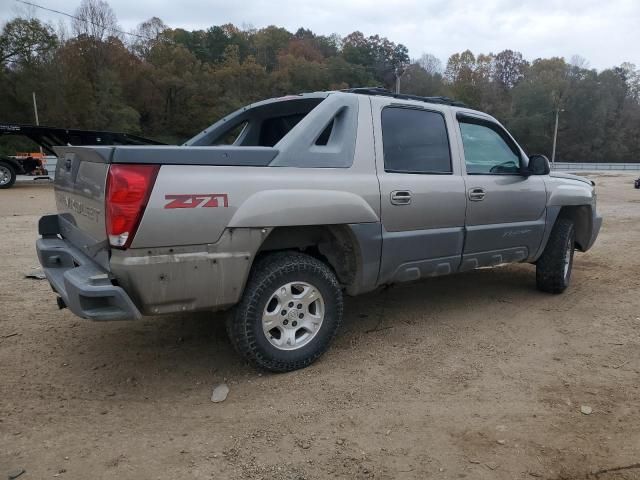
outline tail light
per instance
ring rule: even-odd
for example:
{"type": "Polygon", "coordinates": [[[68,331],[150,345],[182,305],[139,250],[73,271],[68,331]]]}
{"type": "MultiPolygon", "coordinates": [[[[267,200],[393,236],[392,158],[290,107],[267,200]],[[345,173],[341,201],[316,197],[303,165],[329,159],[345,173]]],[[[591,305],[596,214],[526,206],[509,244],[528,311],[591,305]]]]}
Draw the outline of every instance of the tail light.
{"type": "Polygon", "coordinates": [[[159,170],[159,165],[123,165],[115,164],[110,166],[107,179],[106,192],[106,228],[110,245],[117,248],[125,249],[130,246],[145,209],[159,170]]]}

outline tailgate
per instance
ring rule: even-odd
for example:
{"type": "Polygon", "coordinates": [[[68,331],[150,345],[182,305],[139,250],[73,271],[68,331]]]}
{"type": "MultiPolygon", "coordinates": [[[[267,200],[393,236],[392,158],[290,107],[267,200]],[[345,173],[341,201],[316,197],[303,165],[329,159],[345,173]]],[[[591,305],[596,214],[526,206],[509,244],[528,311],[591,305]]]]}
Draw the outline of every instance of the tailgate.
{"type": "Polygon", "coordinates": [[[110,160],[114,148],[106,146],[94,147],[55,147],[58,158],[54,186],[56,203],[59,216],[61,236],[108,270],[108,257],[109,247],[105,223],[105,192],[110,160]]]}

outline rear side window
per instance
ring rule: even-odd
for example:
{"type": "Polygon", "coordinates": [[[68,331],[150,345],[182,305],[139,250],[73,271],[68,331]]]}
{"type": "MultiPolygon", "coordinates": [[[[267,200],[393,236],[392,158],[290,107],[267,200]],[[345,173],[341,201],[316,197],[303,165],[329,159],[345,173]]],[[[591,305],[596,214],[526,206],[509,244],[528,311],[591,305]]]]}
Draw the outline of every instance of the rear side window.
{"type": "Polygon", "coordinates": [[[396,107],[391,107],[383,109],[381,118],[385,171],[390,172],[403,173],[446,174],[452,172],[450,150],[445,120],[442,114],[424,110],[396,107]]]}

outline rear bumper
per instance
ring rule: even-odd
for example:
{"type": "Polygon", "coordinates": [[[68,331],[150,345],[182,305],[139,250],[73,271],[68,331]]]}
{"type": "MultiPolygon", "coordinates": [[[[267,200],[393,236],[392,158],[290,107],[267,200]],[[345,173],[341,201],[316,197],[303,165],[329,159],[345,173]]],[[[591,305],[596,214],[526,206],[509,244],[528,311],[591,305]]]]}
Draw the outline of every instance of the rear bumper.
{"type": "Polygon", "coordinates": [[[60,296],[68,308],[75,314],[83,318],[103,321],[110,320],[141,319],[141,313],[127,294],[122,288],[113,284],[107,271],[78,249],[58,236],[54,236],[51,227],[54,223],[49,215],[44,230],[41,224],[39,233],[44,236],[36,241],[36,248],[39,260],[45,274],[54,291],[60,296]]]}

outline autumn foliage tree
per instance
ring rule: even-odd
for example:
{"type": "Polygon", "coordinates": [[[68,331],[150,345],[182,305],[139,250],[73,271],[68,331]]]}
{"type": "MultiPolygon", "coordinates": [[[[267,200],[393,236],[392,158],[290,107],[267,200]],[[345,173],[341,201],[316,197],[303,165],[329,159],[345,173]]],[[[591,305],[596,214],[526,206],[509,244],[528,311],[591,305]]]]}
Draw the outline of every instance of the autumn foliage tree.
{"type": "MultiPolygon", "coordinates": [[[[640,162],[640,71],[630,63],[597,72],[583,59],[548,58],[529,61],[520,53],[509,49],[495,53],[464,51],[451,55],[444,64],[428,52],[411,62],[407,48],[387,38],[357,31],[345,36],[317,34],[303,27],[294,32],[273,25],[262,28],[240,28],[231,24],[214,25],[205,30],[172,29],[156,16],[144,21],[130,34],[123,33],[109,4],[103,0],[82,0],[75,13],[70,35],[58,35],[51,26],[33,18],[14,18],[4,24],[0,33],[0,121],[32,123],[31,92],[37,92],[41,123],[68,127],[118,130],[142,134],[168,142],[181,142],[222,116],[248,103],[265,98],[308,91],[367,86],[383,86],[393,90],[399,77],[401,92],[425,96],[446,95],[493,114],[509,128],[528,152],[550,154],[555,112],[560,111],[557,160],[640,162]]],[[[0,149],[10,153],[5,142],[0,149]]]]}

